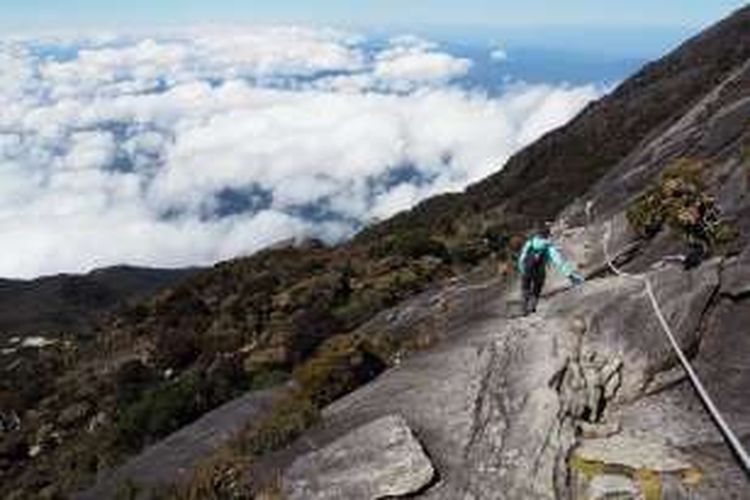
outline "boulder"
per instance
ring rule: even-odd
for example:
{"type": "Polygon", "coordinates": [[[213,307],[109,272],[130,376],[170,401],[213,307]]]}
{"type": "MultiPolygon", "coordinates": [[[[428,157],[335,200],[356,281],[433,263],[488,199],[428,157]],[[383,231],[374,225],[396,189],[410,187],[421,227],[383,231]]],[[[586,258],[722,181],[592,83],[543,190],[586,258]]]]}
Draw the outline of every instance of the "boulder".
{"type": "Polygon", "coordinates": [[[388,415],[353,431],[320,450],[306,455],[296,460],[283,476],[283,491],[289,500],[363,500],[402,496],[415,493],[429,485],[435,474],[433,466],[403,418],[395,415],[388,415]]]}

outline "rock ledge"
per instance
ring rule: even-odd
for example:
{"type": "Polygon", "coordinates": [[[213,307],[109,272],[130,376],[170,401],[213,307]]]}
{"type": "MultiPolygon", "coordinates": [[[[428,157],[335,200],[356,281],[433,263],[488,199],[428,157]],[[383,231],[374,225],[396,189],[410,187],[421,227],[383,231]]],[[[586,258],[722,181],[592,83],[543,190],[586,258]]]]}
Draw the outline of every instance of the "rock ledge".
{"type": "Polygon", "coordinates": [[[319,450],[298,458],[283,475],[283,490],[288,500],[316,500],[373,499],[402,496],[418,492],[430,484],[435,474],[432,464],[403,418],[397,415],[388,415],[357,429],[319,450]]]}

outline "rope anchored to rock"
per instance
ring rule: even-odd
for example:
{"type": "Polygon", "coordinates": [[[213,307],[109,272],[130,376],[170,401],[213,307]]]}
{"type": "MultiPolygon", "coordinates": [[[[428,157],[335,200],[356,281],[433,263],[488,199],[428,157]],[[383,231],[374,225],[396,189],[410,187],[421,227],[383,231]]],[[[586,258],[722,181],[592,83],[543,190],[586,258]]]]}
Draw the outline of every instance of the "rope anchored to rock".
{"type": "MultiPolygon", "coordinates": [[[[615,265],[609,254],[608,247],[611,234],[611,221],[605,225],[605,232],[603,242],[603,248],[608,267],[617,275],[626,278],[644,283],[647,294],[654,312],[672,347],[698,395],[725,439],[739,460],[746,473],[750,474],[750,456],[739,439],[729,426],[721,413],[711,398],[692,366],[689,360],[680,347],[661,309],[651,283],[647,276],[638,276],[624,272],[615,265]]],[[[591,209],[587,205],[587,213],[591,209]]]]}

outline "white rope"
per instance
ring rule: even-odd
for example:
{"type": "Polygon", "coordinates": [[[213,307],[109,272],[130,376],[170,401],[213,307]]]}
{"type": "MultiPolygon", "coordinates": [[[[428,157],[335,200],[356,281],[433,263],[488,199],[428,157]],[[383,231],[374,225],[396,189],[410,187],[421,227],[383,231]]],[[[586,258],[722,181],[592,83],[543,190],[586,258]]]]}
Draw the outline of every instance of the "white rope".
{"type": "Polygon", "coordinates": [[[709,395],[675,338],[671,329],[662,312],[650,281],[647,276],[637,276],[624,272],[615,266],[608,251],[608,246],[611,234],[611,221],[605,225],[605,232],[603,244],[604,254],[610,269],[619,276],[643,282],[650,302],[660,324],[667,336],[671,345],[697,393],[708,410],[712,418],[740,461],[746,472],[750,474],[750,456],[741,442],[729,426],[709,395]]]}
{"type": "Polygon", "coordinates": [[[455,293],[461,293],[469,291],[478,290],[484,290],[496,285],[496,283],[492,282],[486,282],[488,283],[471,285],[465,285],[451,290],[455,293]]]}

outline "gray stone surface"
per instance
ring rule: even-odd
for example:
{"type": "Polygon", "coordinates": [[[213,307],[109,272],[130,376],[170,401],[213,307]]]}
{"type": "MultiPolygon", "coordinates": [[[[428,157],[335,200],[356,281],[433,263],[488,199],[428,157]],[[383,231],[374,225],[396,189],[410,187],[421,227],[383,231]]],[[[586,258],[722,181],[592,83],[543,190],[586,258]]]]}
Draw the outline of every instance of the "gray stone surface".
{"type": "Polygon", "coordinates": [[[750,247],[748,247],[740,256],[726,265],[722,274],[722,283],[721,292],[736,299],[741,298],[750,294],[750,247]]]}
{"type": "Polygon", "coordinates": [[[636,500],[638,497],[638,488],[632,479],[620,475],[607,474],[595,477],[588,486],[588,489],[585,494],[588,499],[593,500],[636,500]]]}
{"type": "Polygon", "coordinates": [[[750,446],[750,363],[750,299],[750,249],[730,263],[715,258],[692,270],[661,262],[664,256],[685,252],[685,241],[677,231],[665,230],[649,241],[638,241],[624,218],[627,208],[677,158],[700,158],[722,151],[705,162],[707,193],[717,195],[722,212],[734,218],[741,232],[733,246],[748,247],[750,200],[745,122],[750,115],[747,86],[750,65],[739,67],[681,118],[665,122],[566,211],[557,222],[555,236],[564,252],[594,279],[573,291],[552,275],[538,313],[528,318],[509,318],[505,313],[513,295],[503,295],[460,327],[460,334],[405,362],[367,386],[329,406],[323,426],[305,437],[313,450],[323,448],[345,430],[393,412],[406,415],[439,473],[440,480],[418,498],[447,500],[462,499],[610,498],[729,499],[750,499],[750,484],[688,382],[649,304],[642,283],[607,272],[602,245],[606,221],[612,221],[612,254],[626,254],[623,264],[630,271],[649,276],[668,323],[735,431],[750,446]],[[569,227],[568,221],[586,225],[585,207],[593,207],[589,227],[569,227]],[[581,464],[573,460],[578,449],[581,464]]]}
{"type": "MultiPolygon", "coordinates": [[[[427,499],[470,499],[596,498],[580,492],[633,486],[641,497],[646,486],[636,476],[643,473],[673,498],[723,498],[713,484],[728,484],[739,489],[744,477],[721,443],[721,438],[690,389],[679,376],[659,377],[655,374],[676,372],[676,361],[644,295],[642,283],[632,279],[609,276],[587,282],[584,286],[555,293],[544,299],[537,314],[524,318],[507,319],[501,297],[479,321],[467,324],[459,336],[413,358],[324,410],[325,425],[305,438],[313,449],[323,450],[346,431],[393,412],[406,415],[438,472],[440,480],[418,496],[427,499]],[[585,459],[599,462],[602,472],[580,486],[580,475],[568,460],[577,446],[586,451],[585,459]],[[716,446],[710,458],[700,447],[700,442],[716,446]],[[598,449],[587,441],[601,443],[598,449]]],[[[663,266],[649,273],[661,305],[682,346],[691,353],[700,346],[706,322],[715,315],[713,303],[719,284],[719,261],[711,261],[688,273],[675,266],[663,266]]],[[[748,377],[743,370],[733,385],[738,392],[748,377]]],[[[308,471],[299,480],[312,481],[316,475],[308,471]]],[[[715,321],[727,323],[726,313],[715,321]]]]}
{"type": "Polygon", "coordinates": [[[242,428],[247,422],[269,410],[280,389],[271,389],[263,391],[251,392],[212,411],[137,455],[120,467],[101,476],[93,487],[75,496],[82,500],[98,500],[116,497],[121,486],[127,483],[138,485],[145,493],[151,489],[178,483],[189,478],[194,466],[202,459],[217,449],[242,428]]]}
{"type": "Polygon", "coordinates": [[[733,102],[720,110],[710,121],[708,125],[708,132],[703,136],[702,145],[708,152],[715,152],[735,139],[744,131],[746,130],[750,121],[750,98],[746,98],[733,102]]]}
{"type": "Polygon", "coordinates": [[[353,431],[320,450],[303,456],[296,460],[284,474],[282,481],[285,497],[291,500],[364,500],[401,496],[417,493],[432,481],[436,471],[402,416],[391,415],[379,419],[353,431]]]}
{"type": "MultiPolygon", "coordinates": [[[[648,301],[642,281],[612,275],[607,269],[602,244],[607,220],[612,222],[611,254],[624,254],[623,266],[650,279],[666,320],[735,431],[750,445],[750,352],[749,249],[733,261],[710,260],[690,271],[662,262],[663,256],[684,251],[685,243],[677,232],[665,230],[649,241],[637,241],[624,215],[629,204],[650,185],[673,160],[720,148],[723,154],[707,163],[706,179],[714,195],[732,179],[730,214],[750,216],[746,158],[738,138],[742,118],[749,110],[741,83],[750,67],[745,64],[683,117],[658,129],[565,213],[556,225],[556,238],[565,253],[593,278],[583,286],[569,290],[564,281],[552,276],[537,314],[521,319],[508,314],[517,286],[511,294],[489,286],[496,299],[473,302],[471,293],[460,294],[459,307],[444,306],[448,292],[434,292],[388,313],[404,332],[430,323],[412,319],[434,317],[437,342],[431,349],[408,358],[373,382],[325,408],[322,423],[284,451],[254,465],[254,473],[283,470],[297,498],[322,481],[346,485],[348,492],[367,487],[372,477],[343,472],[362,459],[378,455],[370,443],[363,448],[349,434],[391,414],[405,415],[439,478],[415,497],[433,500],[605,498],[610,494],[638,498],[694,499],[750,498],[748,476],[738,465],[686,379],[648,301]],[[567,227],[567,220],[587,221],[582,212],[593,202],[593,220],[585,227],[567,227]]],[[[740,234],[736,244],[746,246],[747,234],[740,234]]],[[[750,226],[740,219],[737,227],[750,226]]]]}

